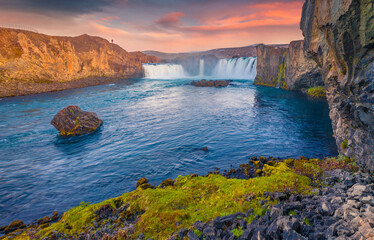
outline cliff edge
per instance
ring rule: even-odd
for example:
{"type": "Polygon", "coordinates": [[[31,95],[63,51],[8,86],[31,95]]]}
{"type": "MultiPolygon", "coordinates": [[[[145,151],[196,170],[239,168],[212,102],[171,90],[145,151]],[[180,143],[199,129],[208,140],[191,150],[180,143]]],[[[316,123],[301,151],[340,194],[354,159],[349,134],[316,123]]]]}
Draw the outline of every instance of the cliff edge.
{"type": "Polygon", "coordinates": [[[263,45],[257,45],[257,75],[254,82],[257,85],[262,85],[272,87],[278,87],[290,90],[296,90],[305,89],[318,86],[323,86],[324,83],[317,65],[314,61],[306,57],[304,51],[304,41],[301,40],[297,41],[293,41],[288,45],[284,47],[278,47],[263,45]]]}
{"type": "Polygon", "coordinates": [[[308,56],[319,66],[327,88],[327,98],[330,108],[330,116],[332,120],[334,133],[340,153],[356,158],[358,163],[362,169],[374,171],[374,96],[374,4],[372,0],[307,0],[303,7],[301,26],[305,40],[305,50],[308,56]]]}
{"type": "Polygon", "coordinates": [[[57,37],[21,30],[0,28],[0,97],[65,89],[70,88],[79,87],[79,81],[82,80],[83,86],[98,83],[97,79],[90,81],[86,79],[102,78],[106,79],[111,78],[118,78],[141,77],[143,72],[141,63],[158,62],[157,58],[152,56],[148,56],[140,52],[130,53],[115,44],[110,43],[104,39],[87,35],[83,35],[76,37],[57,37]]]}

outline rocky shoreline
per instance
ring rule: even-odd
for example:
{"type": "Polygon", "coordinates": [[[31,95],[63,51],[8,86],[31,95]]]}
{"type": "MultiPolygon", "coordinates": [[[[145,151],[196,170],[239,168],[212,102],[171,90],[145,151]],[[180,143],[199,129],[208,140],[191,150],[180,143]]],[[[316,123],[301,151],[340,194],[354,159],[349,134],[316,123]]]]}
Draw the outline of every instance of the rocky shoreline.
{"type": "Polygon", "coordinates": [[[63,82],[45,81],[19,81],[21,80],[14,81],[10,80],[6,82],[0,82],[0,98],[27,95],[49,92],[62,91],[64,90],[81,88],[93,86],[109,84],[119,82],[128,82],[130,85],[130,80],[127,78],[121,78],[99,77],[91,77],[82,79],[63,82]]]}
{"type": "MultiPolygon", "coordinates": [[[[186,183],[201,179],[205,182],[215,176],[224,176],[227,181],[237,181],[266,180],[270,175],[286,172],[290,169],[302,177],[286,187],[260,193],[246,194],[243,200],[253,203],[256,207],[234,213],[213,218],[207,221],[196,221],[188,227],[179,227],[180,223],[176,222],[172,225],[165,227],[177,230],[168,235],[153,238],[149,238],[148,230],[155,230],[145,228],[139,232],[139,224],[146,215],[146,210],[134,209],[134,203],[123,201],[119,198],[104,202],[90,211],[90,220],[78,228],[81,232],[75,232],[78,222],[70,221],[79,216],[83,218],[85,213],[77,210],[93,207],[86,202],[60,216],[55,213],[33,222],[26,227],[21,221],[12,222],[9,226],[1,227],[0,231],[8,233],[0,239],[174,239],[189,239],[193,240],[214,239],[313,239],[372,239],[374,235],[374,175],[358,171],[352,159],[342,157],[336,158],[328,158],[324,160],[303,158],[297,159],[281,159],[277,158],[253,157],[247,163],[241,164],[239,168],[229,170],[221,173],[217,170],[204,176],[192,175],[186,178],[186,183]],[[300,184],[305,181],[306,176],[312,187],[304,193],[300,192],[300,184]]],[[[137,190],[133,193],[139,197],[143,194],[166,190],[175,191],[180,187],[180,179],[175,180],[167,179],[158,186],[151,186],[145,178],[138,180],[137,190]]],[[[276,181],[287,181],[284,176],[276,181]]],[[[302,189],[309,188],[306,184],[302,189]]],[[[198,192],[203,189],[195,188],[198,192]]]]}

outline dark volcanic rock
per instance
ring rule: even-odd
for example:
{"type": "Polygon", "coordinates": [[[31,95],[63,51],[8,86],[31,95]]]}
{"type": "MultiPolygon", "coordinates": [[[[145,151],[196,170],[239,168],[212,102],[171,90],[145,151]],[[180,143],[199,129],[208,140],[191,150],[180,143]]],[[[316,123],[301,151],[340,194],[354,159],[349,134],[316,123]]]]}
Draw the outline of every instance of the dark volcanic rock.
{"type": "Polygon", "coordinates": [[[191,85],[198,87],[225,87],[229,85],[232,80],[210,80],[208,81],[204,79],[203,79],[199,81],[193,81],[192,80],[191,85]]]}
{"type": "Polygon", "coordinates": [[[320,70],[315,62],[305,56],[304,47],[304,41],[300,40],[301,41],[292,41],[288,47],[275,47],[262,44],[257,46],[257,75],[254,83],[257,85],[262,85],[274,87],[278,87],[291,90],[298,90],[318,86],[323,86],[324,82],[321,76],[320,70]]]}
{"type": "Polygon", "coordinates": [[[269,197],[270,200],[279,200],[278,204],[274,206],[268,205],[269,211],[262,216],[258,216],[251,222],[247,224],[247,217],[253,217],[254,212],[240,213],[215,218],[213,221],[206,223],[198,221],[193,224],[194,228],[201,232],[200,236],[196,237],[190,229],[191,235],[186,235],[192,239],[266,239],[290,240],[317,239],[374,239],[374,185],[369,174],[359,172],[354,174],[341,170],[326,171],[323,177],[329,185],[321,188],[317,193],[310,195],[288,195],[281,193],[264,193],[264,197],[269,197]],[[233,229],[242,229],[241,236],[238,238],[233,235],[233,229]],[[351,179],[353,186],[348,187],[343,183],[342,179],[351,179]]]}
{"type": "Polygon", "coordinates": [[[334,133],[340,153],[357,159],[357,163],[364,169],[374,171],[374,153],[373,149],[374,143],[374,52],[374,5],[372,0],[348,0],[344,1],[324,0],[307,0],[303,7],[301,26],[305,40],[305,50],[309,57],[315,61],[320,68],[326,85],[327,93],[327,99],[329,104],[334,133]]]}
{"type": "Polygon", "coordinates": [[[80,135],[87,134],[96,130],[100,127],[103,122],[95,113],[91,112],[87,112],[82,110],[77,106],[68,106],[55,115],[51,122],[52,125],[59,131],[62,136],[75,136],[80,135]]]}

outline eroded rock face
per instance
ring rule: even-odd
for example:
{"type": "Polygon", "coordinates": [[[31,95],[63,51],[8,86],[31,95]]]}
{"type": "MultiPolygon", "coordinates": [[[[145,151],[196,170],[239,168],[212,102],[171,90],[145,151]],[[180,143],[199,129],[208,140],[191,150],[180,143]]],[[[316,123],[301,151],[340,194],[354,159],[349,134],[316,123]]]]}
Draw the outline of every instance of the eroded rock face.
{"type": "Polygon", "coordinates": [[[138,77],[143,75],[142,63],[157,62],[157,58],[152,56],[148,56],[140,52],[129,53],[117,45],[113,44],[102,38],[83,35],[76,37],[54,37],[27,31],[10,29],[0,28],[0,89],[0,97],[12,95],[27,94],[27,89],[18,93],[16,89],[22,89],[22,86],[31,82],[35,85],[45,82],[60,83],[64,83],[76,80],[96,77],[117,78],[138,77]]]}
{"type": "Polygon", "coordinates": [[[323,86],[324,84],[320,71],[316,63],[312,60],[306,57],[304,51],[304,41],[292,41],[287,47],[277,47],[262,45],[257,46],[257,75],[255,81],[255,85],[263,85],[273,87],[278,87],[291,90],[298,90],[318,86],[323,86]]]}
{"type": "Polygon", "coordinates": [[[278,81],[283,78],[284,72],[282,71],[282,67],[285,57],[287,53],[287,47],[280,47],[266,46],[262,44],[257,46],[257,74],[253,84],[262,85],[274,87],[278,86],[278,81]]]}
{"type": "Polygon", "coordinates": [[[315,61],[320,68],[327,88],[327,97],[330,108],[330,116],[332,120],[334,133],[340,153],[357,159],[358,164],[364,169],[374,171],[374,165],[374,48],[374,4],[372,0],[307,0],[303,7],[301,26],[305,40],[305,48],[307,55],[315,61]]]}
{"type": "Polygon", "coordinates": [[[58,113],[54,117],[50,123],[59,131],[62,136],[75,136],[87,134],[97,130],[103,122],[97,115],[96,113],[83,111],[77,106],[69,106],[63,109],[58,113]]]}
{"type": "Polygon", "coordinates": [[[288,89],[292,90],[307,89],[313,87],[320,86],[324,86],[324,82],[321,75],[320,70],[315,62],[305,56],[304,47],[304,41],[300,40],[291,42],[287,51],[285,71],[285,75],[284,82],[288,89]]]}

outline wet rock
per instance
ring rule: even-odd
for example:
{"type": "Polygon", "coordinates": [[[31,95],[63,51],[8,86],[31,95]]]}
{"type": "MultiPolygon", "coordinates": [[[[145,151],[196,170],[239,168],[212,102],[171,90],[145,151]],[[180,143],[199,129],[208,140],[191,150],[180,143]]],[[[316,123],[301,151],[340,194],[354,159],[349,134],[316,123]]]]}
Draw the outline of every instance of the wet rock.
{"type": "Polygon", "coordinates": [[[142,178],[137,181],[136,188],[138,188],[140,186],[149,182],[149,180],[143,177],[144,178],[142,178]]]}
{"type": "Polygon", "coordinates": [[[6,234],[16,231],[16,230],[26,228],[26,225],[22,222],[24,221],[18,220],[16,220],[12,222],[7,226],[4,228],[3,226],[4,230],[2,231],[6,234]]]}
{"type": "Polygon", "coordinates": [[[61,136],[75,136],[87,134],[97,130],[101,126],[103,122],[97,115],[96,113],[83,111],[77,106],[68,106],[55,115],[51,122],[51,123],[56,129],[60,131],[61,136]]]}
{"type": "Polygon", "coordinates": [[[164,188],[168,186],[173,186],[174,185],[174,181],[171,179],[167,179],[163,181],[162,181],[160,185],[160,187],[164,188]]]}
{"type": "Polygon", "coordinates": [[[229,85],[232,80],[210,80],[208,81],[204,79],[203,79],[199,81],[192,81],[190,84],[196,87],[225,87],[229,85]]]}
{"type": "Polygon", "coordinates": [[[50,220],[49,216],[45,216],[45,217],[38,220],[37,223],[39,225],[40,225],[51,222],[51,218],[50,220]]]}

